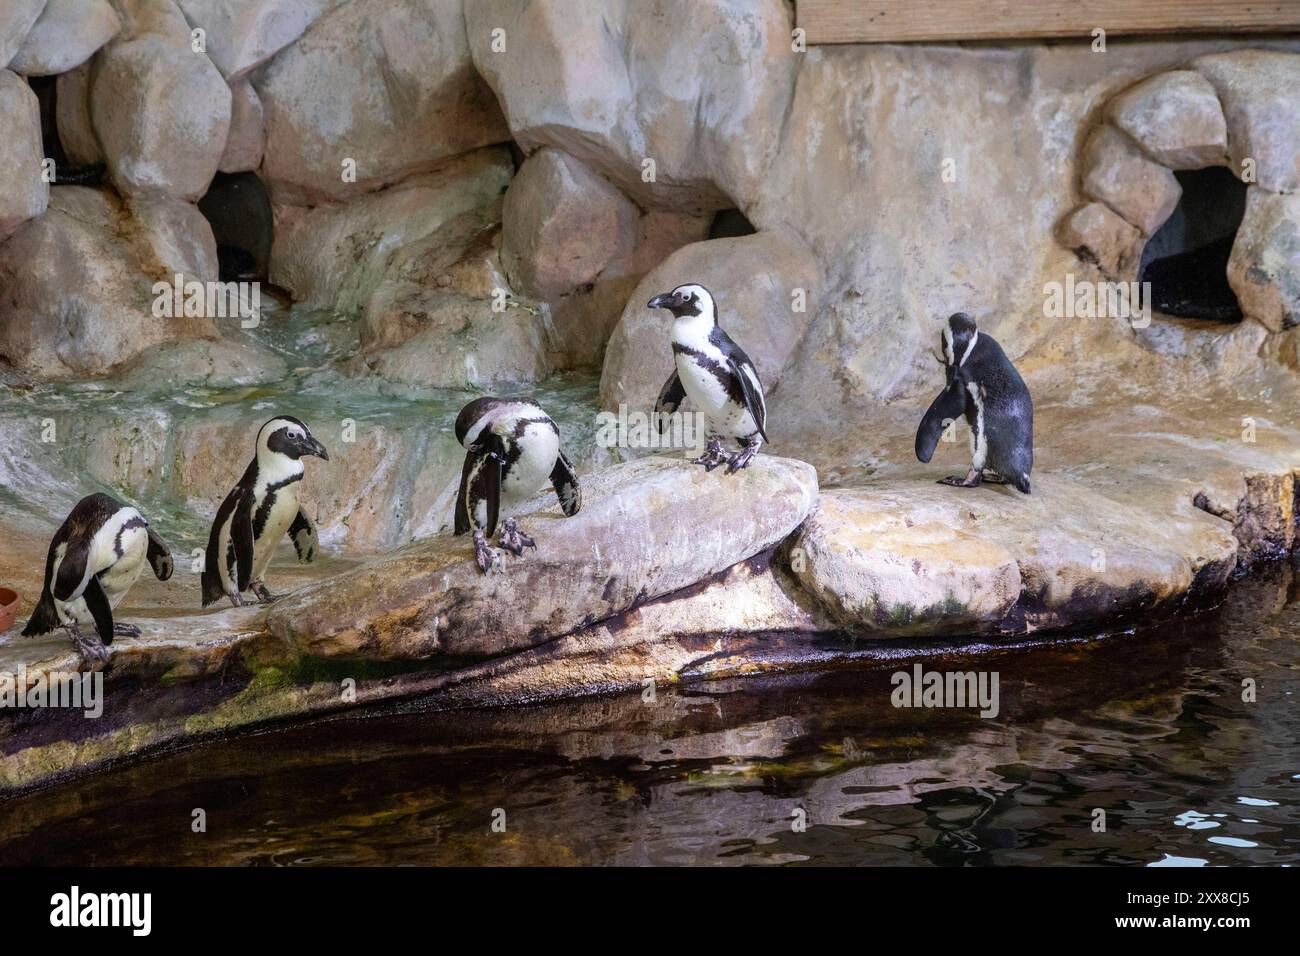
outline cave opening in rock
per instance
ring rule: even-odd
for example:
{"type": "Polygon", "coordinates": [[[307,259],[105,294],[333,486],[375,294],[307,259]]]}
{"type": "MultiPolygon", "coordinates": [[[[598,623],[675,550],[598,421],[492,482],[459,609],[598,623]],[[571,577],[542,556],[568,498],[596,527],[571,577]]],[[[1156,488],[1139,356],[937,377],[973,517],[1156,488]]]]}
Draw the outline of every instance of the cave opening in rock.
{"type": "Polygon", "coordinates": [[[272,211],[268,190],[255,172],[217,173],[204,196],[198,201],[198,207],[211,226],[217,244],[220,281],[263,281],[267,279],[273,231],[272,211]]]}
{"type": "Polygon", "coordinates": [[[1242,310],[1227,278],[1227,266],[1236,233],[1245,212],[1247,186],[1225,167],[1215,167],[1175,172],[1183,193],[1173,213],[1146,245],[1139,268],[1139,280],[1151,283],[1151,303],[1154,310],[1178,317],[1233,322],[1242,320],[1242,310]]]}
{"type": "Polygon", "coordinates": [[[748,219],[739,209],[729,208],[718,211],[711,222],[708,238],[712,239],[745,236],[755,234],[757,230],[748,219]]]}
{"type": "Polygon", "coordinates": [[[28,79],[29,86],[38,98],[40,117],[43,157],[55,160],[56,167],[56,183],[58,182],[57,173],[67,167],[67,158],[59,137],[57,125],[57,76],[33,76],[28,79]]]}

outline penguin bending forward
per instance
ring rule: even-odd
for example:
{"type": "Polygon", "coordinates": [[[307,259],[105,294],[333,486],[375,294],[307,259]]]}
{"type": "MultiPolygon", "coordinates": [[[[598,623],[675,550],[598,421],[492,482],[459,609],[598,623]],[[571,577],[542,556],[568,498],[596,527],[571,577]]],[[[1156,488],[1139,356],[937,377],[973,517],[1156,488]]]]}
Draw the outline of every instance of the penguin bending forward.
{"type": "Polygon", "coordinates": [[[260,604],[275,600],[262,579],[278,542],[287,532],[302,563],[312,562],[319,547],[316,526],[298,503],[298,485],[304,474],[303,456],[313,456],[329,461],[328,452],[299,419],[283,415],[266,422],[258,432],[255,457],[221,505],[211,528],[201,580],[204,608],[226,595],[234,606],[244,606],[243,592],[251,590],[260,604]]]}
{"type": "Polygon", "coordinates": [[[138,636],[140,632],[137,626],[114,622],[113,611],[138,578],[147,560],[160,582],[170,578],[174,568],[169,549],[136,508],[123,504],[107,494],[95,493],[77,503],[53,537],[48,552],[42,594],[21,635],[35,636],[65,627],[85,661],[108,661],[107,647],[116,635],[138,636]],[[83,625],[93,628],[89,636],[80,632],[83,625]]]}
{"type": "Polygon", "coordinates": [[[962,487],[977,487],[982,481],[1009,483],[1025,494],[1029,494],[1033,455],[1033,410],[1031,397],[1025,383],[998,343],[989,334],[979,332],[973,319],[963,312],[951,316],[941,335],[947,386],[929,407],[915,437],[915,454],[920,461],[928,463],[947,424],[964,414],[971,432],[972,463],[967,475],[943,478],[939,483],[962,487]]]}
{"type": "MultiPolygon", "coordinates": [[[[565,516],[574,516],[581,508],[581,490],[571,462],[561,448],[558,427],[536,402],[525,398],[482,397],[471,402],[460,411],[455,426],[457,440],[467,451],[455,507],[454,535],[462,535],[472,531],[476,564],[485,573],[500,565],[500,556],[486,542],[495,532],[499,516],[538,492],[548,482],[553,486],[565,516]]],[[[519,557],[527,547],[536,547],[535,540],[519,531],[514,517],[504,518],[499,545],[519,557]]]]}
{"type": "Polygon", "coordinates": [[[692,461],[710,471],[726,461],[728,475],[747,466],[767,439],[765,431],[766,408],[762,387],[751,359],[718,325],[715,302],[710,292],[699,284],[685,284],[649,300],[648,308],[669,310],[675,317],[671,337],[676,368],[662,388],[655,410],[660,433],[666,428],[667,416],[675,412],[687,396],[707,422],[709,437],[706,453],[692,461]],[[721,437],[736,438],[742,449],[728,459],[722,448],[721,437]]]}

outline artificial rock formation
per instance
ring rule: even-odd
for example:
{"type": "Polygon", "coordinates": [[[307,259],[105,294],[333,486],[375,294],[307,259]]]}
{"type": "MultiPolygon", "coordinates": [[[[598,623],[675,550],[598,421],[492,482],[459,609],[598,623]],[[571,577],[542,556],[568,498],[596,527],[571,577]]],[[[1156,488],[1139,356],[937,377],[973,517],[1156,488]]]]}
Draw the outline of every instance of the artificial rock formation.
{"type": "Polygon", "coordinates": [[[0,183],[0,243],[28,220],[41,215],[45,211],[49,195],[49,185],[42,177],[42,158],[39,105],[36,97],[22,80],[11,72],[0,69],[0,161],[6,172],[0,183]]]}
{"type": "Polygon", "coordinates": [[[116,35],[121,26],[120,18],[107,0],[47,0],[45,8],[25,38],[17,53],[10,61],[10,70],[28,76],[41,76],[62,74],[84,63],[101,47],[116,35]]]}
{"type": "Polygon", "coordinates": [[[450,0],[358,0],[325,14],[301,39],[275,57],[253,80],[264,107],[266,126],[265,174],[276,201],[310,204],[326,200],[345,200],[430,169],[443,159],[510,138],[495,102],[471,64],[460,1],[450,0]]]}
{"type": "Polygon", "coordinates": [[[789,106],[798,60],[791,47],[791,13],[781,0],[727,0],[706,4],[680,0],[655,4],[653,12],[632,0],[589,6],[554,0],[485,0],[464,6],[473,62],[500,99],[513,137],[527,153],[548,145],[565,151],[608,178],[643,205],[699,211],[749,204],[775,153],[784,116],[789,106]],[[732,63],[740,69],[683,70],[683,63],[732,63]]]}
{"type": "Polygon", "coordinates": [[[213,336],[217,328],[205,318],[154,318],[152,282],[172,282],[175,274],[202,279],[216,278],[216,249],[206,222],[193,206],[165,197],[144,198],[133,209],[102,191],[67,185],[54,190],[46,214],[24,225],[0,247],[0,280],[7,292],[0,300],[0,357],[17,367],[49,379],[102,375],[155,345],[178,338],[213,336]]]}
{"type": "Polygon", "coordinates": [[[124,196],[156,192],[193,202],[202,196],[217,171],[228,137],[231,113],[231,93],[223,78],[205,56],[154,33],[108,46],[96,68],[90,101],[94,130],[103,149],[114,185],[124,196]]]}

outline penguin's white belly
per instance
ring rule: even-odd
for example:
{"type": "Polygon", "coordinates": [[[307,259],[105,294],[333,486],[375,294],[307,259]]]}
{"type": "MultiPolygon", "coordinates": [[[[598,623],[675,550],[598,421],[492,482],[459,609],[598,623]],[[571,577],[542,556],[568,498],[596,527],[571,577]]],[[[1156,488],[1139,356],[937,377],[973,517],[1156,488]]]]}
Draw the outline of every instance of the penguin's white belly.
{"type": "Polygon", "coordinates": [[[278,490],[260,537],[254,543],[254,558],[252,576],[254,580],[260,579],[269,564],[280,541],[285,539],[289,527],[297,516],[299,507],[296,491],[297,484],[291,484],[278,490]]]}
{"type": "MultiPolygon", "coordinates": [[[[679,377],[687,396],[696,408],[705,418],[712,433],[728,437],[746,437],[756,432],[757,426],[744,404],[732,401],[728,391],[716,375],[701,366],[698,361],[688,355],[679,353],[675,356],[679,377]]],[[[723,358],[719,355],[715,357],[721,364],[723,358]]]]}
{"type": "MultiPolygon", "coordinates": [[[[133,509],[124,509],[97,532],[93,539],[87,565],[91,575],[99,575],[99,581],[112,608],[116,608],[125,595],[138,579],[146,563],[148,536],[145,527],[132,527],[119,533],[119,529],[132,517],[139,517],[133,509]],[[122,554],[116,554],[119,546],[122,554]]],[[[69,602],[54,602],[61,623],[74,619],[78,625],[94,626],[94,619],[83,597],[78,596],[69,602]]],[[[61,560],[54,568],[56,577],[61,560]]]]}
{"type": "Polygon", "coordinates": [[[533,496],[548,484],[559,453],[559,437],[548,422],[535,422],[527,425],[523,435],[515,440],[521,454],[512,464],[502,486],[502,498],[513,505],[533,496]]]}

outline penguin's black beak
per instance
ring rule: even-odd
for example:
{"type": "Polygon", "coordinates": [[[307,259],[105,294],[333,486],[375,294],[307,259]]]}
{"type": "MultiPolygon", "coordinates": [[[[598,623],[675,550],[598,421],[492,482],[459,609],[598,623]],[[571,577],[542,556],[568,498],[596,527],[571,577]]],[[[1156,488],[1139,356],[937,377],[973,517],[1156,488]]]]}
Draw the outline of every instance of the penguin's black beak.
{"type": "Polygon", "coordinates": [[[308,435],[303,439],[302,446],[302,454],[307,455],[316,456],[328,462],[329,456],[324,446],[312,436],[308,435]]]}
{"type": "Polygon", "coordinates": [[[653,309],[664,309],[671,308],[673,301],[673,297],[672,293],[664,293],[655,296],[647,303],[647,307],[653,309]]]}

